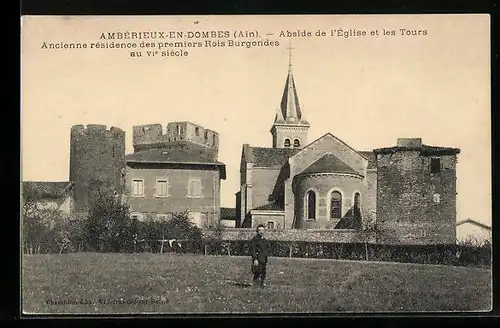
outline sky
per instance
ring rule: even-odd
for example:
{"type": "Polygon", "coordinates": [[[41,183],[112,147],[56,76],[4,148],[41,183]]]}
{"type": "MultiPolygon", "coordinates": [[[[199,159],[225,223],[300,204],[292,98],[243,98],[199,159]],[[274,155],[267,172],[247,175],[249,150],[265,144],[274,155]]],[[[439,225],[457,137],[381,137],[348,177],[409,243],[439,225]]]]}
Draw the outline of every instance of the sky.
{"type": "Polygon", "coordinates": [[[356,149],[363,150],[393,146],[399,137],[420,137],[425,144],[460,148],[457,167],[457,220],[469,218],[491,225],[491,154],[490,21],[488,15],[384,15],[270,16],[198,16],[98,17],[94,16],[22,17],[22,63],[21,126],[22,180],[69,181],[69,139],[71,126],[77,124],[103,124],[122,128],[126,133],[126,152],[132,152],[132,126],[187,120],[218,132],[220,136],[219,160],[227,165],[227,178],[221,185],[221,207],[235,207],[235,194],[239,189],[239,166],[243,144],[265,147],[272,147],[270,130],[281,99],[289,63],[289,43],[292,47],[292,68],[303,114],[310,124],[308,140],[312,141],[329,132],[356,149]],[[142,40],[119,40],[136,43],[143,56],[135,59],[127,49],[90,49],[90,44],[98,42],[102,34],[135,31],[177,31],[185,33],[183,39],[148,39],[159,53],[155,56],[147,56],[148,49],[139,47],[142,40]],[[216,40],[225,42],[225,47],[182,48],[188,55],[180,57],[161,57],[161,51],[180,48],[159,48],[158,42],[205,41],[207,39],[189,39],[187,31],[229,31],[231,37],[216,40]],[[278,42],[278,46],[235,47],[229,45],[229,40],[243,41],[262,40],[278,42]],[[87,49],[42,49],[43,43],[86,43],[87,49]],[[234,31],[251,31],[259,33],[258,37],[234,38],[234,31]],[[367,34],[345,38],[337,34],[339,29],[367,34]],[[286,32],[309,31],[313,36],[287,37],[286,32]],[[419,35],[401,35],[401,29],[421,31],[419,35]],[[383,35],[383,29],[396,31],[396,35],[383,35]],[[325,31],[325,36],[316,36],[316,31],[325,31]]]}

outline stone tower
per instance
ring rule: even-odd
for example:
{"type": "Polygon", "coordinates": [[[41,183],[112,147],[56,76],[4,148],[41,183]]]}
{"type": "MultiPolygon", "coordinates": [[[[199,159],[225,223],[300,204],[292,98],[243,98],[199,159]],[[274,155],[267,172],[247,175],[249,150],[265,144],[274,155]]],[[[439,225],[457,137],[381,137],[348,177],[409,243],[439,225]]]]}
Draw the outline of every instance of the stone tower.
{"type": "Polygon", "coordinates": [[[86,212],[89,208],[89,204],[98,192],[105,191],[120,197],[123,193],[124,189],[125,157],[125,132],[119,128],[113,127],[108,128],[104,125],[76,125],[71,128],[70,145],[70,181],[75,182],[75,204],[77,212],[86,212]]]}
{"type": "Polygon", "coordinates": [[[165,126],[158,124],[142,125],[133,127],[133,142],[134,152],[138,152],[144,150],[156,148],[171,149],[179,149],[184,150],[193,154],[197,154],[208,160],[217,161],[219,144],[219,136],[217,132],[211,130],[190,122],[182,121],[184,122],[173,122],[169,123],[165,126]]]}
{"type": "Polygon", "coordinates": [[[277,111],[273,125],[270,131],[273,139],[273,148],[301,148],[307,144],[307,133],[310,126],[304,117],[300,106],[294,79],[292,72],[291,58],[290,54],[290,59],[288,73],[284,89],[280,106],[277,111]]]}
{"type": "Polygon", "coordinates": [[[456,240],[456,171],[457,155],[461,151],[457,148],[428,146],[423,144],[421,138],[399,138],[395,147],[374,149],[377,159],[377,228],[379,232],[379,242],[383,243],[408,244],[454,244],[456,240]]]}

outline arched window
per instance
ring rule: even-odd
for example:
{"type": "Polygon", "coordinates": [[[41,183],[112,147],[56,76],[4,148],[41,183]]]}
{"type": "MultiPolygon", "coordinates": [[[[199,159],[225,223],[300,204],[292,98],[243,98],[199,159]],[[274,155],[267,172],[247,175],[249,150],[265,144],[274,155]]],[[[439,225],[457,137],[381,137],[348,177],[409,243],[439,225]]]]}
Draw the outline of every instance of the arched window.
{"type": "Polygon", "coordinates": [[[356,192],[354,196],[354,204],[353,208],[354,212],[354,215],[357,216],[360,214],[360,196],[359,192],[356,192]]]}
{"type": "Polygon", "coordinates": [[[284,147],[288,147],[287,148],[291,146],[291,142],[290,139],[286,138],[288,139],[285,139],[284,143],[284,147]]]}
{"type": "Polygon", "coordinates": [[[197,126],[195,129],[195,135],[198,136],[199,136],[199,129],[197,126]]]}
{"type": "Polygon", "coordinates": [[[294,148],[296,148],[300,147],[300,140],[299,139],[295,139],[294,142],[294,148]]]}
{"type": "Polygon", "coordinates": [[[335,191],[331,193],[331,216],[329,216],[333,219],[341,219],[342,213],[342,196],[340,192],[336,191],[335,191]]]}
{"type": "Polygon", "coordinates": [[[306,210],[306,219],[316,219],[316,195],[314,191],[311,190],[307,192],[306,197],[306,202],[305,206],[306,210]]]}

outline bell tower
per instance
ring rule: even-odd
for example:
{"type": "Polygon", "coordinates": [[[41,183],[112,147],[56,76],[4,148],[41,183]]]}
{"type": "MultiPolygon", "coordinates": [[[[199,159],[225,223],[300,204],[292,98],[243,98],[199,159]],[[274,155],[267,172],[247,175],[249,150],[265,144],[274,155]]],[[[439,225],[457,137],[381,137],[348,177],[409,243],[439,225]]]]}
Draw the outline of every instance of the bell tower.
{"type": "Polygon", "coordinates": [[[307,133],[310,126],[304,117],[300,106],[296,88],[292,72],[291,55],[291,51],[293,48],[289,45],[289,68],[280,106],[277,111],[273,125],[270,131],[273,138],[273,148],[301,148],[307,144],[307,133]]]}

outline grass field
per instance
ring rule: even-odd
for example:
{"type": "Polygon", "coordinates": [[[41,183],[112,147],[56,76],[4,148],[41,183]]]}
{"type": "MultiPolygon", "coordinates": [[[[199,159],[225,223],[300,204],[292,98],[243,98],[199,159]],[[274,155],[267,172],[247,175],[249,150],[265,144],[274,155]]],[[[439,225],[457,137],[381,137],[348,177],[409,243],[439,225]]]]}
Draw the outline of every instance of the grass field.
{"type": "Polygon", "coordinates": [[[224,313],[335,312],[369,312],[472,311],[489,310],[491,306],[491,271],[482,269],[426,265],[305,259],[271,258],[268,267],[267,287],[263,289],[247,286],[251,281],[249,259],[244,257],[212,256],[177,254],[112,254],[81,253],[56,255],[25,255],[23,259],[22,278],[22,297],[24,313],[164,313],[192,313],[209,312],[224,313]]]}

